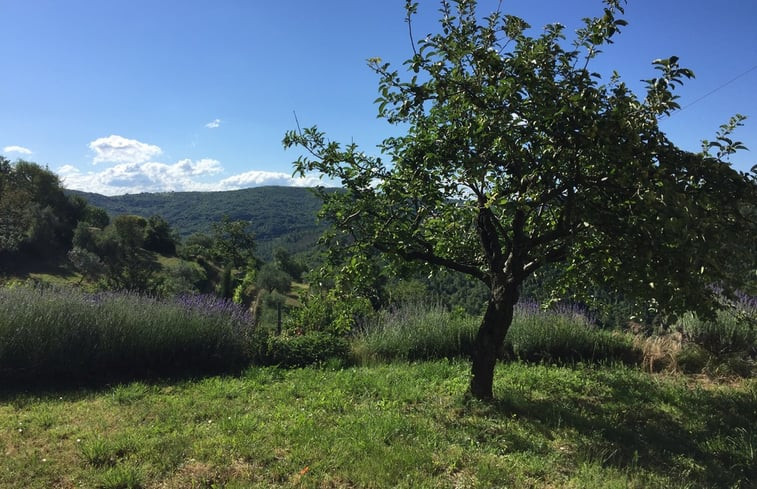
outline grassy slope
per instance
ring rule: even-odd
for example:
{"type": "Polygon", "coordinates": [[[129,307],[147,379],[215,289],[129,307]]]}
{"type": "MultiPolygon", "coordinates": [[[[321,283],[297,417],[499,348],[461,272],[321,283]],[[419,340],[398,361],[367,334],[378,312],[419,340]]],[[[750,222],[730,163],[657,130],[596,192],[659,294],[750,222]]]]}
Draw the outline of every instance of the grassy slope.
{"type": "Polygon", "coordinates": [[[0,487],[12,487],[24,480],[23,487],[133,487],[156,488],[211,487],[573,487],[577,488],[636,487],[748,487],[757,480],[755,453],[757,384],[748,380],[736,385],[696,385],[682,377],[653,376],[625,368],[590,369],[511,364],[498,366],[495,391],[499,401],[492,405],[461,401],[469,370],[466,363],[431,362],[334,371],[313,369],[285,370],[252,368],[242,377],[218,377],[165,385],[128,384],[96,392],[89,391],[34,394],[5,393],[0,404],[0,487]]]}

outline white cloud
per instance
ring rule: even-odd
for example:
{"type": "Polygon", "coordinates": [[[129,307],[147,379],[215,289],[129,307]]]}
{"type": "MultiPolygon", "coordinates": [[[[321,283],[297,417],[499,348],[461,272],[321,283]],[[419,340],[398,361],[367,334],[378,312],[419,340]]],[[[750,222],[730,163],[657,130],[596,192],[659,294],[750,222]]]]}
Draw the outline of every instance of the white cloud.
{"type": "Polygon", "coordinates": [[[287,186],[313,186],[323,183],[316,177],[294,178],[283,172],[251,171],[236,175],[217,181],[208,181],[208,177],[221,173],[223,169],[219,161],[211,159],[203,159],[196,161],[185,159],[172,164],[154,162],[136,163],[121,163],[97,172],[83,172],[70,164],[59,168],[58,172],[66,188],[109,195],[119,195],[130,193],[178,191],[222,191],[270,185],[287,186]]]}
{"type": "Polygon", "coordinates": [[[219,127],[222,121],[219,119],[214,119],[214,120],[206,124],[205,127],[208,128],[212,129],[217,128],[219,127]]]}
{"type": "Polygon", "coordinates": [[[152,145],[135,140],[128,139],[117,135],[112,135],[107,137],[99,138],[89,143],[89,148],[95,152],[95,156],[93,160],[94,164],[105,162],[118,163],[143,163],[162,153],[162,150],[158,146],[152,145]]]}
{"type": "Polygon", "coordinates": [[[218,160],[208,158],[196,160],[183,159],[173,163],[156,162],[153,157],[162,153],[160,147],[114,135],[91,141],[89,147],[96,153],[92,163],[109,162],[113,164],[98,171],[82,171],[73,165],[66,165],[59,168],[58,172],[66,188],[109,195],[122,195],[128,193],[180,191],[222,191],[269,185],[306,187],[318,185],[323,183],[318,177],[295,178],[286,173],[254,170],[217,180],[212,178],[223,173],[224,169],[218,160]]]}
{"type": "Polygon", "coordinates": [[[13,145],[11,146],[7,146],[3,148],[3,152],[8,153],[17,153],[29,155],[33,153],[30,149],[20,146],[13,145]]]}
{"type": "Polygon", "coordinates": [[[219,183],[223,190],[229,190],[259,186],[270,185],[305,187],[310,187],[318,185],[322,183],[317,176],[311,176],[304,178],[295,178],[288,174],[280,172],[254,171],[250,171],[244,173],[232,176],[222,180],[219,183]]]}

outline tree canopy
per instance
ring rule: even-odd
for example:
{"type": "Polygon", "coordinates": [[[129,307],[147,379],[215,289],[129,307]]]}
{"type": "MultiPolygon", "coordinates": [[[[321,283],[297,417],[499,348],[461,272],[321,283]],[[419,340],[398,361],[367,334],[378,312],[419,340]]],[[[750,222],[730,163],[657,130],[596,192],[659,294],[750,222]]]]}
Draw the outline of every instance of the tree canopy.
{"type": "MultiPolygon", "coordinates": [[[[492,397],[493,369],[524,280],[548,264],[562,263],[554,295],[597,282],[672,314],[692,309],[706,314],[719,304],[714,284],[729,290],[739,285],[738,267],[755,266],[755,176],[735,171],[722,159],[742,146],[729,137],[740,118],[725,126],[711,147],[719,149],[717,155],[680,150],[661,130],[657,119],[679,108],[675,88],[694,75],[673,57],[653,61],[657,76],[645,81],[645,93],[637,96],[615,73],[607,80],[590,69],[592,62],[625,26],[621,0],[606,0],[602,15],[587,19],[569,40],[561,24],[546,25],[542,33],[533,37],[525,20],[497,11],[480,20],[474,0],[441,1],[440,31],[415,42],[402,74],[377,57],[368,61],[379,77],[379,117],[408,129],[405,135],[383,140],[380,157],[365,153],[355,144],[339,145],[315,127],[287,132],[283,144],[307,150],[295,163],[295,173],[319,172],[342,183],[345,192],[323,192],[324,205],[321,215],[333,224],[332,242],[358,256],[371,247],[401,261],[417,261],[467,274],[483,282],[491,292],[473,354],[472,395],[482,398],[492,397]]],[[[406,2],[410,35],[417,3],[406,2]]]]}
{"type": "Polygon", "coordinates": [[[20,160],[13,163],[0,155],[0,255],[7,255],[19,252],[26,252],[39,256],[55,255],[67,251],[70,247],[73,231],[79,221],[97,213],[82,198],[66,196],[57,175],[35,163],[20,160]]]}

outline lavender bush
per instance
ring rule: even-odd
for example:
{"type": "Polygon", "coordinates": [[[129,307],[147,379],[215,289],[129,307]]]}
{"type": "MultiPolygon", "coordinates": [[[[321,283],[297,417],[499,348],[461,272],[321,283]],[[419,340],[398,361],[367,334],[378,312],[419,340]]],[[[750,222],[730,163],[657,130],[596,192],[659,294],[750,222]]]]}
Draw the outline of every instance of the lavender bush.
{"type": "Polygon", "coordinates": [[[532,301],[523,301],[517,305],[513,323],[505,339],[505,352],[523,360],[540,361],[620,361],[628,363],[637,363],[639,359],[630,336],[611,332],[597,328],[594,320],[587,310],[574,304],[558,304],[547,310],[543,310],[540,305],[532,301]]]}
{"type": "MultiPolygon", "coordinates": [[[[464,357],[469,355],[481,318],[461,313],[448,311],[443,306],[412,303],[384,312],[376,323],[362,328],[355,333],[352,343],[356,360],[361,363],[392,360],[417,360],[438,358],[464,357]]],[[[633,363],[638,361],[638,355],[633,348],[632,339],[626,335],[615,334],[597,328],[586,311],[573,305],[559,305],[545,312],[536,302],[524,301],[516,307],[513,323],[506,337],[504,355],[530,361],[621,361],[633,363]]]]}
{"type": "Polygon", "coordinates": [[[255,333],[251,318],[234,304],[206,296],[184,296],[174,300],[160,300],[129,293],[106,293],[90,294],[70,289],[32,288],[20,286],[0,289],[0,377],[21,379],[68,379],[73,380],[104,377],[122,377],[233,370],[249,363],[255,333]]]}

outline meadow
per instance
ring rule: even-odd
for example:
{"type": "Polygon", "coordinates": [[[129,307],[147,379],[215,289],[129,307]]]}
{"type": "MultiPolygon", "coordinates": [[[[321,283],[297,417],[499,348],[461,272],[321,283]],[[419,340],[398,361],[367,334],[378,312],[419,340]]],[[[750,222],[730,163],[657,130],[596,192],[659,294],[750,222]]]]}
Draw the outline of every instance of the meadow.
{"type": "Polygon", "coordinates": [[[410,304],[383,312],[346,336],[288,331],[279,336],[256,326],[233,304],[201,296],[161,300],[126,294],[88,294],[67,289],[8,287],[0,290],[0,450],[0,487],[108,488],[389,487],[524,487],[627,488],[753,487],[756,481],[757,385],[752,374],[754,353],[753,302],[744,301],[738,310],[711,323],[687,316],[677,327],[699,342],[665,347],[659,336],[643,336],[598,328],[582,310],[567,306],[546,312],[527,302],[520,305],[495,375],[495,402],[483,403],[464,396],[469,378],[467,355],[477,324],[477,318],[436,305],[410,304]]]}

